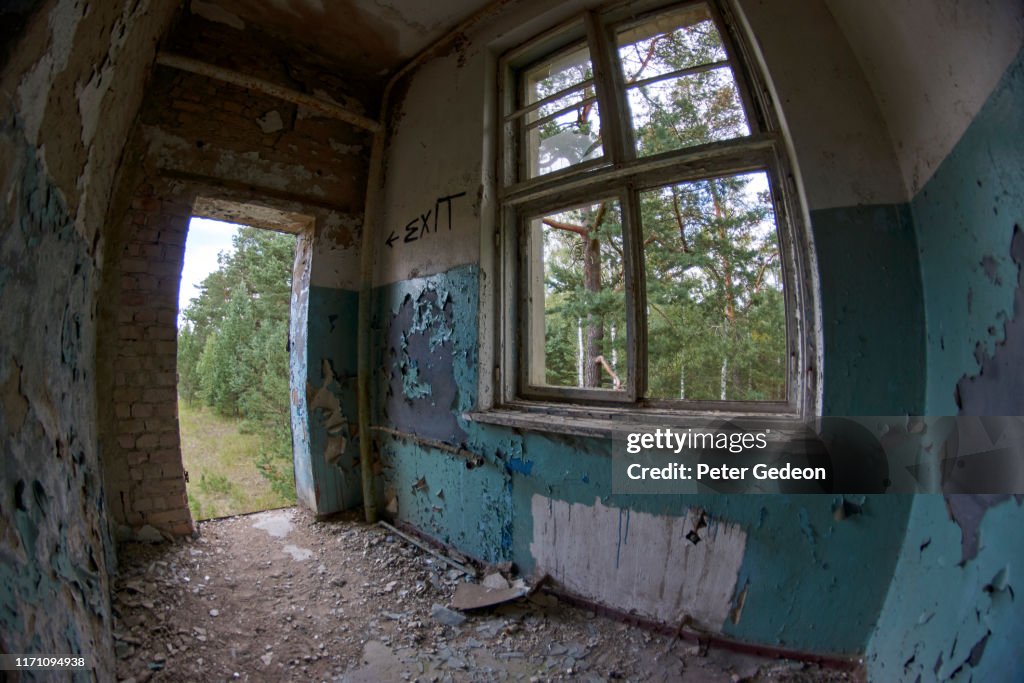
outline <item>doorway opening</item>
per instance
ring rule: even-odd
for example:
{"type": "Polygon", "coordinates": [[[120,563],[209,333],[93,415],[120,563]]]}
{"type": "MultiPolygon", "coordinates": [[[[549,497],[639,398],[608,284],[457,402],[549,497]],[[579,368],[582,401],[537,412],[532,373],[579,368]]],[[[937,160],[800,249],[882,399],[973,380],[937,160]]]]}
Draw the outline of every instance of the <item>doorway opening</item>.
{"type": "Polygon", "coordinates": [[[196,202],[188,230],[180,290],[177,325],[178,409],[181,448],[189,508],[196,521],[295,505],[296,500],[290,406],[290,320],[297,237],[295,221],[266,220],[268,211],[275,217],[294,215],[222,200],[201,199],[196,202]],[[248,219],[259,217],[259,226],[248,219]]]}

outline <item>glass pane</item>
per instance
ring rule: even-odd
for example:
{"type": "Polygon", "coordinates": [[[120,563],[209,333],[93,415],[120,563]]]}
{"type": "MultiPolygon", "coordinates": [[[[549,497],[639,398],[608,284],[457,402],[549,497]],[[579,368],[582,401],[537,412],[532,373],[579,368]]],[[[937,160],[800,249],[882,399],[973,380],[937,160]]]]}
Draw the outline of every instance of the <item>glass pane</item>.
{"type": "Polygon", "coordinates": [[[708,67],[697,72],[644,83],[644,80],[690,68],[712,65],[728,59],[721,38],[704,5],[657,17],[619,33],[619,53],[623,68],[638,156],[645,156],[720,140],[750,135],[750,130],[732,70],[728,65],[708,67]]]}
{"type": "MultiPolygon", "coordinates": [[[[599,157],[603,154],[600,135],[600,118],[594,86],[590,83],[533,110],[524,119],[527,129],[524,139],[527,177],[536,177],[599,157]]],[[[593,72],[588,49],[582,45],[524,72],[525,104],[530,105],[591,79],[593,72]]]]}
{"type": "Polygon", "coordinates": [[[564,387],[599,388],[624,391],[627,385],[626,318],[621,213],[619,201],[609,199],[592,204],[553,213],[530,221],[529,306],[529,363],[531,384],[564,387]]]}
{"type": "Polygon", "coordinates": [[[706,5],[698,5],[659,15],[641,24],[622,29],[618,33],[619,54],[626,84],[685,68],[726,60],[727,56],[719,34],[706,5]]]}
{"type": "Polygon", "coordinates": [[[528,130],[526,136],[528,155],[528,177],[536,177],[572,166],[588,160],[601,157],[603,153],[599,132],[600,120],[597,102],[591,102],[578,108],[568,110],[538,126],[528,130]]]}
{"type": "Polygon", "coordinates": [[[638,156],[645,156],[726,139],[747,136],[750,132],[731,70],[727,66],[698,74],[665,80],[627,90],[638,156]]]}
{"type": "Polygon", "coordinates": [[[786,400],[786,317],[781,260],[775,219],[766,172],[757,172],[662,187],[640,193],[647,292],[648,360],[649,397],[661,399],[761,401],[786,400]]]}

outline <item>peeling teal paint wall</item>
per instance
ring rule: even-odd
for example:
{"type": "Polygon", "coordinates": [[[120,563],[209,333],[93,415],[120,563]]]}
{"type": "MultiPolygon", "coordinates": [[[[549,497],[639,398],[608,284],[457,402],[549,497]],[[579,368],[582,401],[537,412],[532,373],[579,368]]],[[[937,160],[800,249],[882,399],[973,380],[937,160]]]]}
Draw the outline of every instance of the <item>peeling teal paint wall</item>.
{"type": "Polygon", "coordinates": [[[1021,635],[1024,631],[1024,610],[1020,609],[1018,577],[1024,564],[1024,546],[1019,541],[1019,532],[1024,522],[1024,509],[1019,501],[1011,498],[988,510],[979,529],[981,545],[976,557],[966,562],[962,560],[961,529],[950,520],[944,497],[937,495],[917,496],[888,599],[866,657],[871,681],[977,681],[1014,683],[1024,679],[1024,663],[1021,659],[1021,635]]]}
{"type": "MultiPolygon", "coordinates": [[[[440,441],[482,455],[483,465],[469,469],[460,457],[388,434],[379,434],[382,483],[379,489],[381,509],[397,506],[397,518],[466,553],[489,562],[513,560],[524,574],[533,571],[534,521],[530,507],[536,494],[553,501],[619,508],[627,530],[631,511],[675,518],[700,507],[712,522],[739,523],[749,534],[738,587],[748,589],[740,621],[724,625],[724,634],[745,641],[824,653],[861,654],[880,610],[902,538],[911,498],[880,495],[864,499],[862,514],[835,521],[831,496],[628,496],[611,494],[610,440],[538,434],[468,422],[460,415],[474,406],[476,391],[477,318],[479,274],[477,266],[462,266],[441,274],[401,282],[376,289],[374,327],[379,338],[376,424],[440,441]],[[403,380],[415,364],[418,382],[427,382],[432,391],[423,393],[403,380]],[[842,611],[842,619],[827,616],[829,606],[842,611]]],[[[637,553],[637,547],[623,545],[623,528],[600,531],[618,539],[620,550],[637,553]]]]}
{"type": "MultiPolygon", "coordinates": [[[[378,345],[375,424],[436,440],[480,455],[484,464],[471,468],[459,457],[396,435],[377,434],[382,478],[379,503],[404,521],[466,553],[488,561],[513,560],[525,574],[535,569],[536,500],[572,504],[573,515],[600,507],[619,509],[619,528],[595,529],[594,545],[608,541],[634,554],[624,541],[636,512],[674,520],[698,508],[714,523],[740,525],[746,535],[732,606],[745,599],[737,619],[722,623],[722,634],[744,641],[822,653],[867,654],[873,680],[957,679],[1020,680],[1019,666],[1008,658],[1019,643],[1020,610],[1012,611],[1012,565],[1021,560],[1009,542],[1024,521],[1019,501],[983,501],[976,527],[951,517],[944,499],[932,496],[870,496],[856,500],[860,513],[837,520],[832,509],[843,502],[828,496],[612,496],[609,441],[555,436],[467,422],[461,414],[475,405],[479,269],[470,265],[377,288],[374,323],[378,345]],[[978,555],[963,556],[964,537],[978,533],[978,555]]],[[[928,186],[911,203],[817,209],[811,212],[822,286],[824,353],[824,411],[826,415],[951,414],[958,408],[952,395],[959,380],[979,373],[978,343],[983,354],[1019,353],[1019,346],[996,343],[1012,313],[1018,271],[1009,251],[1015,224],[1021,223],[1023,175],[1018,141],[1024,139],[1020,58],[928,186]]]]}
{"type": "MultiPolygon", "coordinates": [[[[1022,275],[1012,253],[1015,226],[1024,226],[1024,54],[1022,50],[951,153],[911,204],[917,231],[925,293],[928,365],[927,409],[930,414],[1018,414],[1021,388],[1020,359],[1024,354],[1022,339],[1005,336],[1007,323],[1019,323],[1022,275]],[[1016,368],[1005,377],[983,378],[981,360],[995,356],[1004,368],[1016,368]],[[958,401],[955,388],[965,379],[993,381],[992,386],[973,388],[970,401],[958,401]]],[[[1016,578],[1024,565],[1024,548],[1019,539],[1024,524],[1024,508],[1019,497],[963,496],[919,496],[915,500],[899,561],[877,628],[869,643],[867,663],[872,680],[899,681],[939,680],[1016,682],[1024,679],[1024,665],[1020,656],[1024,614],[1015,595],[1022,589],[1016,578]],[[969,521],[957,511],[975,507],[969,521]]]]}
{"type": "Polygon", "coordinates": [[[432,536],[484,561],[499,562],[511,559],[511,479],[503,464],[514,446],[511,440],[502,441],[484,428],[461,419],[461,414],[474,406],[476,398],[478,267],[464,266],[441,274],[376,288],[373,328],[379,332],[377,407],[374,424],[444,442],[482,455],[485,463],[467,470],[467,460],[390,435],[380,434],[383,485],[378,488],[381,510],[396,500],[400,518],[432,536]]]}
{"type": "Polygon", "coordinates": [[[905,496],[871,496],[864,499],[863,514],[836,521],[832,509],[837,501],[828,496],[744,495],[643,496],[611,495],[611,442],[528,434],[521,438],[522,457],[533,465],[531,476],[514,475],[512,482],[515,517],[514,560],[528,570],[532,568],[529,545],[534,533],[529,501],[535,493],[559,500],[591,504],[597,496],[605,506],[669,517],[684,516],[689,509],[701,508],[710,519],[741,524],[748,536],[737,588],[747,587],[746,602],[738,623],[726,622],[723,633],[739,640],[821,653],[850,654],[861,653],[881,606],[895,562],[911,500],[905,496]],[[843,611],[841,620],[829,615],[831,607],[843,611]]]}
{"type": "MultiPolygon", "coordinates": [[[[88,654],[99,679],[113,678],[109,574],[117,565],[109,529],[96,433],[95,320],[94,291],[99,277],[95,250],[77,229],[65,196],[25,138],[24,123],[11,107],[0,113],[0,149],[7,163],[0,181],[0,315],[0,575],[0,652],[88,654]]],[[[71,673],[73,680],[92,680],[93,671],[71,673]]]]}
{"type": "Polygon", "coordinates": [[[907,204],[831,208],[810,212],[820,271],[825,366],[823,414],[828,415],[917,415],[923,412],[925,362],[923,298],[914,227],[907,204]]]}
{"type": "Polygon", "coordinates": [[[360,504],[362,499],[358,459],[358,445],[353,436],[356,408],[356,321],[358,310],[358,292],[310,285],[308,295],[308,337],[304,340],[305,364],[297,366],[293,363],[293,387],[303,386],[302,409],[297,411],[293,403],[293,434],[302,450],[296,450],[296,482],[301,497],[315,513],[325,515],[360,504]]]}
{"type": "Polygon", "coordinates": [[[932,415],[953,415],[959,411],[954,390],[961,376],[977,374],[981,366],[978,351],[991,356],[1004,333],[1004,325],[1013,314],[1014,291],[1017,285],[1017,268],[1009,253],[1015,225],[1024,225],[1024,51],[1020,52],[1002,80],[950,154],[912,202],[925,294],[928,369],[927,412],[932,415]]]}

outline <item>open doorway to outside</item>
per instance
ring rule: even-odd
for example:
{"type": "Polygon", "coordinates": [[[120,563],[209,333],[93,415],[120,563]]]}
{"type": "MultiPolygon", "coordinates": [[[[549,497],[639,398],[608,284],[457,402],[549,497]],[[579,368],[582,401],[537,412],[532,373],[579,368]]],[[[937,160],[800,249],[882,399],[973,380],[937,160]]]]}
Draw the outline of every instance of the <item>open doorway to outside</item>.
{"type": "Polygon", "coordinates": [[[283,231],[278,223],[253,227],[246,215],[270,211],[239,211],[247,206],[201,198],[196,204],[188,231],[179,297],[178,336],[178,407],[182,455],[190,510],[196,521],[288,506],[296,503],[290,408],[290,329],[293,272],[297,238],[295,230],[283,231]]]}

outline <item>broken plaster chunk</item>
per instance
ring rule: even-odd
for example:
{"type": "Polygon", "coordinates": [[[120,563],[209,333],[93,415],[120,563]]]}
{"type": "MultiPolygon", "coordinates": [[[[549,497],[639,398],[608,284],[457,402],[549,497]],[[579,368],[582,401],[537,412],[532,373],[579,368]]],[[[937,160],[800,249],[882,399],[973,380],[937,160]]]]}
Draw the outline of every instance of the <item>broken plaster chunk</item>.
{"type": "Polygon", "coordinates": [[[494,573],[486,575],[482,582],[483,586],[491,589],[504,590],[510,588],[508,581],[499,573],[494,573]]]}
{"type": "Polygon", "coordinates": [[[291,556],[296,561],[304,561],[310,558],[313,554],[311,550],[289,544],[283,547],[283,551],[291,556]]]}
{"type": "Polygon", "coordinates": [[[528,588],[514,588],[496,589],[472,583],[460,583],[456,590],[451,603],[454,608],[465,611],[494,606],[513,601],[528,595],[528,588]]]}
{"type": "Polygon", "coordinates": [[[276,110],[270,110],[261,117],[256,120],[264,134],[271,134],[282,130],[284,126],[280,113],[276,110]]]}
{"type": "Polygon", "coordinates": [[[446,625],[456,627],[462,625],[466,620],[465,616],[436,603],[432,605],[431,615],[434,620],[446,625]]]}

